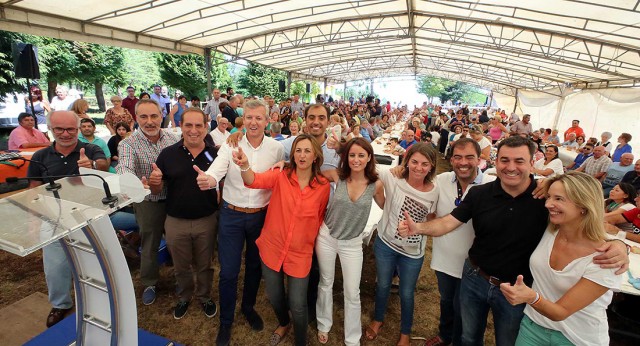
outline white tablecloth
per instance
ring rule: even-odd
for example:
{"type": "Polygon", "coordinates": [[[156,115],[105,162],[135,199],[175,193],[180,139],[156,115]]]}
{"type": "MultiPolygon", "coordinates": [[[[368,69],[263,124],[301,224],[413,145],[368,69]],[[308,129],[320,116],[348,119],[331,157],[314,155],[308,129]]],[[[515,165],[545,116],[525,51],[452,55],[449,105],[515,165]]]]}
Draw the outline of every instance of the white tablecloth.
{"type": "MultiPolygon", "coordinates": [[[[640,254],[636,254],[632,252],[629,256],[630,260],[630,265],[629,270],[633,276],[636,278],[640,277],[640,254]]],[[[629,278],[628,273],[624,273],[622,276],[621,292],[628,294],[635,295],[640,295],[640,290],[636,289],[630,284],[628,280],[629,278]]],[[[640,248],[640,244],[629,240],[624,240],[628,245],[633,246],[640,248]]]]}

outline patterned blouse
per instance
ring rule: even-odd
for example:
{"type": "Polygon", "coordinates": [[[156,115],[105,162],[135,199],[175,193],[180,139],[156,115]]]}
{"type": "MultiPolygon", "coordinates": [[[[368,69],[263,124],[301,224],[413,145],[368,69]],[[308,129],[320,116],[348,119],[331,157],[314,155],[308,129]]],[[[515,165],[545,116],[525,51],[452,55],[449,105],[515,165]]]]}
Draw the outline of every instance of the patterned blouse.
{"type": "Polygon", "coordinates": [[[114,108],[110,108],[105,112],[104,123],[105,125],[108,124],[115,129],[115,125],[120,122],[124,122],[130,125],[134,121],[132,116],[126,108],[122,108],[123,113],[117,114],[114,110],[114,108]]]}

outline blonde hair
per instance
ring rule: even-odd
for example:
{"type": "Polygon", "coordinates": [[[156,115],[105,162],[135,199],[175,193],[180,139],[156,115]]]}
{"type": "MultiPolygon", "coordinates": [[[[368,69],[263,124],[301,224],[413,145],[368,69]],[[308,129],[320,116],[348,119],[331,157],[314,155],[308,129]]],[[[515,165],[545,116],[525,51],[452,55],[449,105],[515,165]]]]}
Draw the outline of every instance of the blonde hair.
{"type": "Polygon", "coordinates": [[[116,95],[115,95],[111,97],[110,100],[112,102],[117,101],[115,100],[119,101],[122,101],[122,98],[120,96],[116,95]]]}
{"type": "Polygon", "coordinates": [[[581,172],[571,171],[550,179],[550,184],[560,182],[563,186],[570,201],[583,211],[579,226],[589,240],[596,241],[603,241],[606,237],[606,233],[604,227],[604,210],[602,207],[603,201],[601,184],[592,176],[581,172]]]}
{"type": "Polygon", "coordinates": [[[79,99],[75,101],[74,101],[71,108],[72,111],[77,114],[84,114],[89,109],[89,105],[87,101],[83,99],[79,99]]]}

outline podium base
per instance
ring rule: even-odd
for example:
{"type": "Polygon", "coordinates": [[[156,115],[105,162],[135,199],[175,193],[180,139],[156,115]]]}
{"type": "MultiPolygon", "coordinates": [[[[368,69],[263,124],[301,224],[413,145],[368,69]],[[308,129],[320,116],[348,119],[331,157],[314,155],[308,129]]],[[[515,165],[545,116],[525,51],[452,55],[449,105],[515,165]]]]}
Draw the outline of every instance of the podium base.
{"type": "MultiPolygon", "coordinates": [[[[71,344],[75,341],[76,329],[76,318],[75,313],[68,316],[62,321],[25,343],[24,346],[53,346],[62,345],[66,346],[71,344]]],[[[138,328],[138,344],[148,346],[168,346],[173,341],[138,328]]],[[[170,345],[181,345],[174,342],[170,345]]]]}

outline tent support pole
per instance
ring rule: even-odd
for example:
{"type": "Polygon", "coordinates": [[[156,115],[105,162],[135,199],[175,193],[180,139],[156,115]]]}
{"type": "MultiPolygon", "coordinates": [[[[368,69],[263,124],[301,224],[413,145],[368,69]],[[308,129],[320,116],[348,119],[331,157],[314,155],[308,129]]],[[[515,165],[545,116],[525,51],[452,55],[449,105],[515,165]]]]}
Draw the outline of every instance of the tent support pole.
{"type": "Polygon", "coordinates": [[[290,71],[288,72],[287,73],[287,94],[289,98],[291,97],[291,93],[292,75],[290,71]]]}
{"type": "Polygon", "coordinates": [[[518,90],[516,87],[515,98],[515,102],[514,106],[513,113],[515,113],[518,105],[518,90]]]}
{"type": "Polygon", "coordinates": [[[207,94],[205,98],[205,100],[207,100],[211,97],[212,93],[211,72],[211,49],[209,48],[205,48],[204,53],[205,60],[205,64],[207,83],[207,94]]]}
{"type": "Polygon", "coordinates": [[[564,107],[565,96],[562,96],[559,100],[555,117],[554,118],[552,130],[557,128],[558,123],[564,107]]]}

